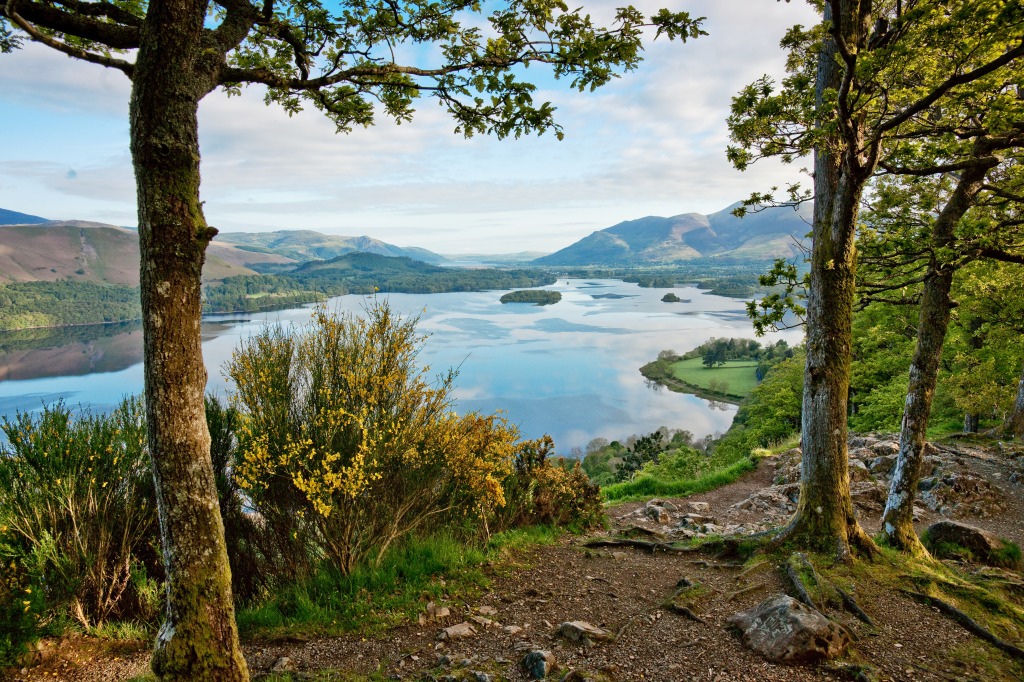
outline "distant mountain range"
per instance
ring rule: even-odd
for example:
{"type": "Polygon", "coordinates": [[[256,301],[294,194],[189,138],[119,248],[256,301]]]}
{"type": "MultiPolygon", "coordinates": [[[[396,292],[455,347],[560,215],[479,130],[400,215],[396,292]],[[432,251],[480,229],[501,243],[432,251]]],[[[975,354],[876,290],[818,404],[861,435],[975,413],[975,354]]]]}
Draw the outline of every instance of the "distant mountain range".
{"type": "MultiPolygon", "coordinates": [[[[0,209],[0,283],[65,280],[96,282],[135,286],[139,283],[139,259],[138,236],[136,231],[112,225],[82,221],[50,221],[42,217],[0,209]]],[[[309,231],[282,232],[268,233],[225,233],[217,236],[209,246],[203,275],[205,281],[218,281],[231,276],[290,270],[307,261],[329,260],[348,253],[366,252],[389,256],[402,256],[429,263],[445,262],[445,258],[425,249],[405,249],[368,237],[346,237],[325,235],[309,231]]]]}
{"type": "Polygon", "coordinates": [[[799,211],[788,208],[770,208],[738,218],[731,213],[739,203],[709,215],[691,213],[668,217],[651,216],[621,223],[596,232],[559,251],[532,261],[535,265],[558,266],[602,265],[607,266],[655,265],[715,256],[743,259],[787,257],[798,253],[797,242],[802,241],[810,229],[810,206],[804,204],[799,211]]]}
{"type": "MultiPolygon", "coordinates": [[[[809,229],[809,206],[799,211],[783,208],[766,209],[741,219],[732,215],[733,206],[709,215],[691,213],[668,217],[652,216],[625,222],[596,232],[555,253],[545,256],[523,253],[496,257],[472,256],[482,261],[497,262],[502,258],[515,265],[570,266],[600,265],[618,267],[656,265],[716,256],[743,259],[759,259],[792,256],[809,229]]],[[[53,221],[37,216],[0,209],[0,283],[64,280],[138,285],[138,240],[136,231],[107,224],[73,220],[53,221]]],[[[302,263],[324,263],[355,252],[407,258],[434,265],[452,262],[446,257],[422,248],[402,248],[373,238],[328,235],[308,230],[267,232],[220,233],[209,246],[203,279],[217,282],[233,275],[286,272],[300,268],[302,263]]],[[[306,266],[306,275],[317,269],[316,264],[306,266]]]]}

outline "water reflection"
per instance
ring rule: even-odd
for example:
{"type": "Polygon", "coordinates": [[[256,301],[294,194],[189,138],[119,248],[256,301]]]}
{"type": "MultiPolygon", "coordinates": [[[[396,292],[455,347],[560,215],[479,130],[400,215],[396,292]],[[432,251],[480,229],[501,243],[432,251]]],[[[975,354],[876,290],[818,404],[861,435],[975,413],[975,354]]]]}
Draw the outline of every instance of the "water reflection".
{"type": "MultiPolygon", "coordinates": [[[[387,297],[397,313],[420,316],[419,331],[430,336],[419,359],[438,373],[449,367],[460,367],[454,393],[459,411],[502,412],[530,438],[551,433],[560,453],[597,437],[618,440],[664,427],[688,429],[698,438],[726,430],[735,412],[735,406],[653,388],[637,369],[668,348],[682,354],[711,337],[754,337],[741,301],[710,295],[690,287],[674,290],[694,302],[662,303],[665,290],[646,289],[616,280],[559,280],[552,288],[563,294],[561,302],[548,306],[499,303],[503,291],[423,295],[392,294],[387,297]]],[[[137,324],[0,334],[0,416],[37,408],[60,397],[70,405],[87,404],[95,410],[108,410],[125,395],[142,392],[142,333],[137,324]]],[[[303,324],[309,320],[310,305],[275,312],[207,317],[203,326],[203,351],[209,374],[208,390],[224,395],[231,391],[221,369],[239,342],[266,323],[303,324]]],[[[330,308],[359,313],[368,302],[364,296],[347,296],[330,300],[330,308]]],[[[796,343],[798,330],[780,335],[796,343]]]]}

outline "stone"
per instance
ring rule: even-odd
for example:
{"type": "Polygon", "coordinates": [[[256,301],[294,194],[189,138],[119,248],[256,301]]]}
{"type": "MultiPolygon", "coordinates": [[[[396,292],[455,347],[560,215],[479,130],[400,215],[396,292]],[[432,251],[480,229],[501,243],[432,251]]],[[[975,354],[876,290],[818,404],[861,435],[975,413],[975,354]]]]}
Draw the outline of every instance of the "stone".
{"type": "Polygon", "coordinates": [[[439,606],[433,602],[429,602],[426,607],[424,612],[419,615],[419,623],[422,625],[431,622],[441,620],[450,616],[450,612],[449,607],[439,606]]]}
{"type": "Polygon", "coordinates": [[[513,636],[518,634],[522,632],[524,628],[514,625],[507,625],[502,628],[502,630],[505,634],[513,636]]]}
{"type": "Polygon", "coordinates": [[[476,624],[484,628],[499,627],[500,624],[492,620],[482,616],[471,616],[470,619],[472,621],[476,624]]]}
{"type": "Polygon", "coordinates": [[[842,655],[851,642],[851,636],[845,628],[831,621],[819,612],[784,594],[777,594],[749,610],[731,616],[727,621],[741,631],[743,644],[773,662],[808,662],[823,659],[832,659],[842,655]]]}
{"type": "Polygon", "coordinates": [[[704,514],[708,513],[710,511],[710,507],[709,503],[705,502],[689,502],[688,505],[690,510],[695,513],[704,514]]]}
{"type": "Polygon", "coordinates": [[[957,548],[963,548],[970,554],[970,558],[986,565],[1016,567],[1020,566],[1019,551],[1014,552],[1009,544],[989,531],[959,522],[944,520],[932,524],[926,531],[927,545],[932,552],[941,558],[958,557],[957,548]]]}
{"type": "Polygon", "coordinates": [[[281,673],[292,672],[296,670],[294,662],[290,657],[282,656],[276,660],[270,669],[271,672],[276,673],[281,673]]]}
{"type": "Polygon", "coordinates": [[[487,673],[480,671],[470,671],[470,679],[476,682],[493,682],[493,676],[487,673]]]}
{"type": "Polygon", "coordinates": [[[491,606],[487,605],[481,605],[477,610],[478,613],[483,616],[496,616],[498,613],[497,609],[491,606]]]}
{"type": "Polygon", "coordinates": [[[452,641],[476,636],[477,632],[468,622],[463,622],[458,624],[442,629],[437,638],[444,641],[452,641]]]}
{"type": "Polygon", "coordinates": [[[889,477],[890,474],[895,465],[897,458],[895,454],[889,454],[876,457],[867,462],[867,466],[871,473],[877,476],[889,477]]]}
{"type": "Polygon", "coordinates": [[[522,667],[531,680],[541,680],[547,677],[555,669],[557,662],[553,653],[546,650],[534,650],[527,653],[522,660],[522,667]]]}
{"type": "Polygon", "coordinates": [[[659,524],[666,524],[670,522],[671,518],[667,510],[663,507],[659,505],[648,503],[643,509],[643,515],[652,521],[659,524]]]}
{"type": "Polygon", "coordinates": [[[867,466],[863,461],[856,459],[851,459],[849,462],[849,468],[850,476],[852,481],[867,481],[872,479],[871,473],[867,466]]]}
{"type": "Polygon", "coordinates": [[[871,446],[872,451],[879,456],[895,456],[899,451],[899,444],[895,441],[888,440],[879,442],[871,446]]]}
{"type": "Polygon", "coordinates": [[[558,628],[558,634],[573,642],[588,645],[600,641],[611,641],[614,637],[610,631],[601,628],[584,621],[573,621],[569,622],[563,622],[558,628]]]}

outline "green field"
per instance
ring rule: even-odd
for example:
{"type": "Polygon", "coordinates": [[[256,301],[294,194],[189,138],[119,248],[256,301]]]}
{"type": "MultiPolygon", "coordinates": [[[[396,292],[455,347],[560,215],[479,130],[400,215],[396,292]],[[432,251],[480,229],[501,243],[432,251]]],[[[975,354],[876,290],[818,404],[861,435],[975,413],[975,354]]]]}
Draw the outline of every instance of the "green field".
{"type": "Polygon", "coordinates": [[[757,361],[729,361],[723,366],[711,369],[704,366],[700,357],[676,361],[670,365],[673,376],[678,380],[713,393],[719,393],[740,398],[747,397],[757,384],[756,373],[757,361]]]}

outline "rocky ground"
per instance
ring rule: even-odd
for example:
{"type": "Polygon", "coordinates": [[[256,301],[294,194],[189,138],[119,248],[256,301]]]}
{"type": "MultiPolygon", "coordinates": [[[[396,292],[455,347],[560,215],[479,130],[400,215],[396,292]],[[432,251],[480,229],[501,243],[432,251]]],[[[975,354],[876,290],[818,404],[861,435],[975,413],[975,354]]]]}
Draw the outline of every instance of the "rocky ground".
{"type": "MultiPolygon", "coordinates": [[[[799,450],[762,460],[756,470],[727,487],[684,499],[620,505],[609,510],[613,529],[585,537],[569,537],[516,558],[516,564],[495,569],[491,590],[470,604],[456,601],[425,605],[420,623],[397,628],[380,637],[349,636],[302,642],[250,642],[245,649],[253,677],[344,680],[351,674],[375,675],[375,679],[418,680],[527,680],[547,667],[555,680],[854,680],[862,663],[870,664],[874,680],[1021,680],[1024,666],[984,643],[932,607],[922,605],[903,594],[862,581],[854,598],[875,623],[871,626],[840,610],[826,614],[852,637],[851,664],[788,665],[772,663],[744,646],[728,618],[792,588],[776,564],[767,560],[743,565],[735,559],[704,552],[651,553],[635,547],[587,547],[595,540],[626,535],[648,541],[750,533],[779,525],[792,513],[797,493],[799,450]]],[[[1024,544],[1024,451],[957,443],[930,447],[917,513],[922,528],[939,519],[962,520],[1024,544]]],[[[14,680],[125,680],[147,672],[148,654],[142,647],[112,650],[84,637],[43,644],[37,665],[12,672],[14,680]]],[[[896,449],[892,439],[857,435],[850,444],[854,497],[861,521],[871,533],[877,529],[896,449]]],[[[1019,574],[1007,577],[1024,588],[1019,574]]]]}

